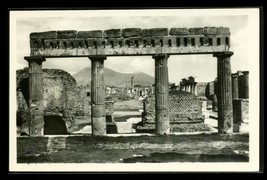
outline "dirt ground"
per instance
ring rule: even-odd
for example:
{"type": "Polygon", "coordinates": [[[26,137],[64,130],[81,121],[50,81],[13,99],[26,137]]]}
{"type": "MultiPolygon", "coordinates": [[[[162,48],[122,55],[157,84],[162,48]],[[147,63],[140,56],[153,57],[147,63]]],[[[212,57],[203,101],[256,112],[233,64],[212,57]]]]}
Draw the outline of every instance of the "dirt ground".
{"type": "Polygon", "coordinates": [[[106,136],[108,137],[80,136],[44,137],[27,138],[29,137],[18,137],[17,141],[18,149],[18,163],[102,163],[125,163],[148,162],[247,162],[249,159],[249,138],[248,134],[235,134],[231,136],[215,134],[181,135],[158,136],[154,135],[130,136],[125,137],[121,136],[117,137],[106,136]],[[35,143],[35,147],[31,145],[35,143]]]}
{"type": "Polygon", "coordinates": [[[114,110],[117,111],[135,111],[142,110],[143,108],[143,103],[142,101],[133,99],[134,100],[124,101],[116,101],[114,104],[114,110]]]}

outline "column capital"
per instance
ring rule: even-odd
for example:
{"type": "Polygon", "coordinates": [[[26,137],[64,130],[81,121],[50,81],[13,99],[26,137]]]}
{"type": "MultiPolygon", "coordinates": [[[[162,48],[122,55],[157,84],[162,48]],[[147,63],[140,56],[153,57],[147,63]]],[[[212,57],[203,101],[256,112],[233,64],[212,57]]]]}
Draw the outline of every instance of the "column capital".
{"type": "Polygon", "coordinates": [[[26,56],[23,58],[29,62],[35,61],[36,62],[42,63],[42,62],[47,60],[42,56],[26,56]]]}
{"type": "Polygon", "coordinates": [[[167,59],[171,56],[167,54],[159,53],[161,54],[156,54],[152,56],[152,58],[157,60],[158,59],[163,59],[167,58],[167,59]]]}
{"type": "Polygon", "coordinates": [[[249,71],[242,71],[243,75],[249,75],[249,71]]]}
{"type": "Polygon", "coordinates": [[[225,51],[227,52],[218,52],[213,54],[213,57],[222,57],[226,58],[231,57],[234,53],[230,51],[225,51]]]}
{"type": "Polygon", "coordinates": [[[232,78],[238,78],[238,74],[236,73],[234,73],[230,76],[232,76],[232,78]]]}
{"type": "Polygon", "coordinates": [[[107,59],[108,58],[104,55],[91,55],[87,57],[92,61],[103,61],[107,59]]]}

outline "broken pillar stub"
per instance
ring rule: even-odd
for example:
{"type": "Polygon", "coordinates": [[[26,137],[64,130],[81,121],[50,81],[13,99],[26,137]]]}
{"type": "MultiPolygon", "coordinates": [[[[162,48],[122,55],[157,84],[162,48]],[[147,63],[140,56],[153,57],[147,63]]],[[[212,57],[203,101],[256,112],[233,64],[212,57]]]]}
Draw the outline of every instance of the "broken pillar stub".
{"type": "Polygon", "coordinates": [[[171,28],[169,34],[173,36],[186,35],[190,34],[189,33],[189,32],[188,28],[171,28]]]}
{"type": "Polygon", "coordinates": [[[95,30],[91,31],[79,31],[77,34],[77,38],[99,38],[103,37],[103,32],[100,30],[95,30]]]}
{"type": "Polygon", "coordinates": [[[57,31],[57,38],[59,39],[63,39],[76,38],[77,32],[76,30],[69,30],[65,31],[57,31]]]}
{"type": "Polygon", "coordinates": [[[48,32],[43,32],[37,33],[35,32],[30,34],[30,39],[56,39],[57,37],[57,32],[55,31],[46,31],[48,32]]]}
{"type": "Polygon", "coordinates": [[[141,32],[142,32],[141,28],[125,28],[127,29],[123,29],[122,32],[122,36],[127,38],[128,37],[140,37],[141,36],[141,32]]]}
{"type": "Polygon", "coordinates": [[[103,33],[103,37],[108,38],[117,38],[121,37],[121,29],[108,29],[110,30],[105,30],[103,33]]]}
{"type": "Polygon", "coordinates": [[[230,29],[227,27],[218,27],[217,30],[217,34],[222,35],[230,35],[230,29]]]}
{"type": "Polygon", "coordinates": [[[146,37],[159,36],[168,36],[168,29],[166,28],[153,28],[151,29],[143,29],[142,32],[142,37],[146,37]]]}
{"type": "Polygon", "coordinates": [[[192,35],[202,35],[203,33],[203,28],[189,28],[189,34],[192,35]]]}
{"type": "Polygon", "coordinates": [[[218,31],[217,27],[204,27],[203,34],[206,35],[215,35],[219,32],[216,31],[218,31]]]}

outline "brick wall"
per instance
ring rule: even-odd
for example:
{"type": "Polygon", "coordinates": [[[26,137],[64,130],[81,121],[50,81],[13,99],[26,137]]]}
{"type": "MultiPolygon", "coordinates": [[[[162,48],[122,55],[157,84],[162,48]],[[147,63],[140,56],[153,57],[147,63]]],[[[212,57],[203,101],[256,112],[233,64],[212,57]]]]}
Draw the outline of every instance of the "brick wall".
{"type": "MultiPolygon", "coordinates": [[[[170,119],[170,123],[175,124],[175,123],[202,122],[204,121],[204,117],[202,115],[202,102],[195,96],[187,92],[179,91],[171,91],[169,94],[169,103],[170,119]]],[[[144,108],[143,119],[143,123],[155,123],[155,101],[154,96],[148,96],[148,97],[144,99],[144,108]]]]}

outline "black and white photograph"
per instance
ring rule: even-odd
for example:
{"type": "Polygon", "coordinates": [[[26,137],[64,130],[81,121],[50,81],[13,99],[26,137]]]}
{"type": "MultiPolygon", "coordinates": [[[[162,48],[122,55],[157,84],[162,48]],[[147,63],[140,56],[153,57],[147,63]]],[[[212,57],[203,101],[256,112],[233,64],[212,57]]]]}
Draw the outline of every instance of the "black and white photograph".
{"type": "Polygon", "coordinates": [[[260,163],[260,103],[259,98],[260,78],[260,21],[258,8],[243,8],[211,9],[180,9],[76,10],[10,10],[10,43],[9,60],[10,64],[9,159],[9,172],[167,172],[252,172],[259,171],[260,163]]]}

